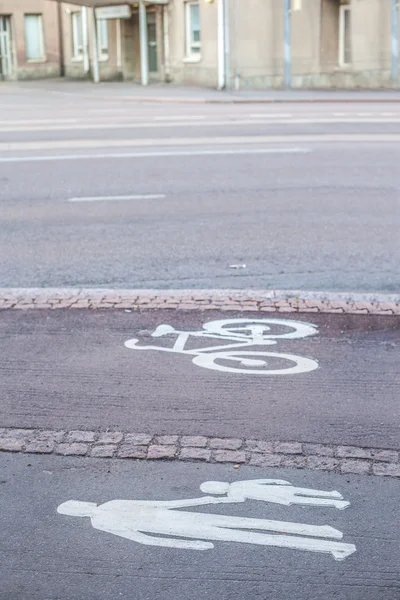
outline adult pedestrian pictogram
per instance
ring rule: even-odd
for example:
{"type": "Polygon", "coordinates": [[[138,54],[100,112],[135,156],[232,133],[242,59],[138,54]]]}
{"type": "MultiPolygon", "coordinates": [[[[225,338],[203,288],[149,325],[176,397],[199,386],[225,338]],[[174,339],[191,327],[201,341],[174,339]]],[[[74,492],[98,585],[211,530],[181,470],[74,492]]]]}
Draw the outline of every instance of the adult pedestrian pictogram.
{"type": "Polygon", "coordinates": [[[203,512],[194,512],[180,509],[219,504],[233,505],[251,500],[259,500],[289,506],[293,504],[343,509],[350,505],[338,491],[326,491],[295,487],[288,481],[263,479],[230,483],[210,481],[201,484],[200,489],[204,492],[216,495],[197,498],[168,501],[138,500],[114,500],[98,506],[94,503],[70,500],[60,505],[57,510],[59,514],[90,518],[94,528],[144,545],[189,550],[208,550],[214,548],[214,541],[250,544],[330,554],[337,560],[343,560],[356,551],[355,545],[341,542],[344,533],[328,525],[316,525],[203,512]]]}

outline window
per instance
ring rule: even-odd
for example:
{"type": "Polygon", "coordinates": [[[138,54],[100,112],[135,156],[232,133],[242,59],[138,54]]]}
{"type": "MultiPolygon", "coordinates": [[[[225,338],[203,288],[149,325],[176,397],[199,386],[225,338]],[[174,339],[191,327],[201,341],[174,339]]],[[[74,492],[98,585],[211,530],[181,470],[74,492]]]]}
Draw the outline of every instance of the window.
{"type": "Polygon", "coordinates": [[[99,19],[97,22],[97,32],[98,44],[99,60],[107,60],[109,51],[108,28],[108,19],[99,19]]]}
{"type": "Polygon", "coordinates": [[[41,14],[26,14],[24,17],[25,33],[25,37],[26,59],[32,61],[39,60],[43,60],[45,56],[43,28],[43,20],[41,14]]]}
{"type": "Polygon", "coordinates": [[[82,16],[81,11],[76,11],[71,13],[71,21],[72,43],[72,58],[75,60],[82,60],[83,56],[83,37],[82,20],[82,16]]]}
{"type": "Polygon", "coordinates": [[[351,10],[349,6],[345,5],[341,5],[339,15],[339,66],[345,66],[350,65],[352,61],[351,42],[351,10]]]}
{"type": "Polygon", "coordinates": [[[201,46],[200,16],[200,4],[197,2],[186,2],[186,57],[200,58],[201,46]]]}

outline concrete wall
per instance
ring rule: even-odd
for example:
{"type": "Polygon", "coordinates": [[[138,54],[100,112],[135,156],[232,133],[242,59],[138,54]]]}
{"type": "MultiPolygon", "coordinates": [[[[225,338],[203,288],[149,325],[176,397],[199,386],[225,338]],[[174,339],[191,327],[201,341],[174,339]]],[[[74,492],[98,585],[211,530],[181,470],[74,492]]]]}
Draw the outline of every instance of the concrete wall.
{"type": "Polygon", "coordinates": [[[351,9],[351,36],[352,58],[351,64],[341,68],[338,63],[339,45],[339,0],[323,0],[322,4],[321,25],[321,48],[320,52],[321,64],[320,74],[317,79],[317,84],[336,87],[384,87],[391,86],[390,74],[391,54],[391,0],[350,0],[349,5],[351,9]]]}
{"type": "Polygon", "coordinates": [[[135,80],[140,74],[140,52],[138,52],[138,16],[137,14],[130,19],[124,19],[121,24],[122,38],[122,54],[123,76],[124,80],[135,80]]]}
{"type": "Polygon", "coordinates": [[[231,36],[232,48],[230,78],[234,85],[241,88],[252,87],[268,87],[280,84],[283,76],[283,3],[278,3],[274,0],[254,0],[244,3],[240,0],[231,0],[231,36]]]}
{"type": "MultiPolygon", "coordinates": [[[[346,0],[351,9],[352,64],[345,67],[339,67],[339,8],[342,0],[301,0],[301,10],[292,12],[291,20],[292,34],[292,87],[377,87],[390,85],[391,38],[391,0],[346,0]]],[[[230,70],[231,87],[250,88],[280,87],[283,83],[283,3],[276,0],[230,0],[231,59],[230,70]]]]}
{"type": "Polygon", "coordinates": [[[10,15],[12,22],[13,44],[13,78],[25,79],[32,78],[58,76],[60,73],[60,66],[58,16],[58,11],[56,3],[50,0],[0,0],[0,15],[10,15]],[[45,55],[44,60],[27,60],[26,56],[25,41],[24,13],[39,14],[43,14],[43,20],[45,55]]]}
{"type": "Polygon", "coordinates": [[[198,60],[193,61],[186,57],[185,38],[185,2],[181,0],[172,0],[169,6],[170,24],[170,40],[171,74],[174,82],[212,86],[217,86],[217,7],[216,3],[207,4],[204,0],[200,1],[201,52],[198,60]]]}
{"type": "Polygon", "coordinates": [[[325,73],[330,73],[336,70],[338,66],[339,48],[339,5],[338,0],[322,0],[321,5],[321,11],[320,22],[321,26],[320,43],[320,70],[325,73]]]}
{"type": "MultiPolygon", "coordinates": [[[[284,22],[283,3],[275,0],[253,0],[244,4],[241,0],[232,0],[230,21],[232,36],[232,56],[230,78],[235,86],[257,88],[280,86],[283,84],[283,36],[284,22]]],[[[319,71],[320,6],[318,0],[312,0],[303,10],[292,13],[292,75],[308,76],[319,71]]]]}
{"type": "Polygon", "coordinates": [[[364,87],[373,87],[383,85],[390,85],[391,45],[391,4],[389,0],[364,0],[364,2],[353,0],[352,4],[353,16],[352,24],[353,56],[352,68],[354,75],[355,84],[364,87]]]}

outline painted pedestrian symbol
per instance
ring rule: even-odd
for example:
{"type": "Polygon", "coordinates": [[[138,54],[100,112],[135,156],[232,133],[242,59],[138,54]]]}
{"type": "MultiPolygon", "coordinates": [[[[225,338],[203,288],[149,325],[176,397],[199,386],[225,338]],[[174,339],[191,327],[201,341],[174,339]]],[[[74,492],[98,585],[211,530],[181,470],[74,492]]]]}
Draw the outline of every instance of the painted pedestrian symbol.
{"type": "Polygon", "coordinates": [[[198,366],[223,372],[263,375],[280,375],[304,373],[315,370],[319,365],[316,360],[291,354],[249,350],[250,347],[275,345],[280,340],[294,340],[309,337],[318,333],[316,326],[306,323],[282,319],[235,319],[205,322],[202,330],[194,331],[180,331],[167,324],[162,324],[151,334],[153,338],[168,336],[176,339],[172,347],[145,345],[139,345],[139,340],[134,338],[124,342],[127,348],[137,350],[155,350],[195,356],[191,361],[198,366]],[[204,346],[193,349],[188,347],[189,337],[222,341],[223,345],[204,346]]]}
{"type": "Polygon", "coordinates": [[[337,560],[343,560],[355,552],[357,548],[352,544],[340,542],[343,536],[342,532],[327,525],[317,525],[189,511],[180,509],[217,504],[234,504],[246,502],[250,498],[289,506],[295,504],[343,509],[349,505],[337,491],[325,491],[294,487],[289,482],[280,480],[255,480],[230,483],[222,482],[204,482],[200,487],[202,491],[211,494],[224,494],[224,496],[204,496],[199,498],[168,501],[114,500],[101,505],[95,503],[70,500],[60,505],[56,511],[62,515],[89,517],[94,528],[144,545],[189,550],[208,550],[214,548],[215,541],[239,543],[331,554],[337,560]]]}
{"type": "Polygon", "coordinates": [[[336,508],[341,510],[348,507],[350,503],[344,500],[342,495],[336,491],[329,492],[312,489],[295,487],[291,483],[284,480],[259,479],[255,480],[238,481],[233,483],[214,481],[205,482],[200,486],[201,492],[208,494],[226,494],[228,501],[235,502],[243,502],[247,499],[264,501],[289,506],[294,504],[303,505],[322,506],[336,508]]]}

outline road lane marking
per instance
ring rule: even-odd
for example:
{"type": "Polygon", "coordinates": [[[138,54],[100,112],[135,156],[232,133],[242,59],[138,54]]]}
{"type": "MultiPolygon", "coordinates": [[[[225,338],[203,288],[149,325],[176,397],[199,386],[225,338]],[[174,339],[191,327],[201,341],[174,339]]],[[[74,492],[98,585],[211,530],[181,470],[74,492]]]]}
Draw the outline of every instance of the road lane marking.
{"type": "Polygon", "coordinates": [[[65,118],[61,117],[57,119],[26,119],[14,120],[0,121],[0,126],[5,126],[6,130],[9,129],[9,126],[14,125],[20,126],[27,125],[40,125],[63,124],[79,124],[80,119],[76,118],[65,118]]]}
{"type": "Polygon", "coordinates": [[[160,500],[112,500],[100,505],[92,502],[69,500],[56,507],[58,514],[77,517],[89,517],[94,528],[141,544],[159,547],[201,551],[213,549],[215,541],[222,542],[241,543],[330,554],[337,560],[343,560],[356,551],[355,545],[337,541],[343,538],[342,532],[328,525],[319,525],[236,516],[223,513],[193,512],[184,509],[209,505],[232,505],[246,503],[250,500],[269,502],[286,506],[296,504],[319,507],[343,509],[349,505],[339,492],[297,488],[287,481],[268,479],[232,482],[207,481],[201,484],[200,489],[203,493],[214,494],[196,498],[164,501],[160,500]]]}
{"type": "Polygon", "coordinates": [[[65,140],[61,139],[14,142],[0,142],[0,152],[33,151],[77,149],[101,149],[108,152],[113,148],[119,149],[123,148],[146,147],[155,148],[189,146],[198,148],[202,146],[238,146],[242,148],[249,144],[255,144],[259,147],[264,144],[286,144],[286,148],[290,145],[307,144],[311,142],[346,142],[350,143],[359,142],[363,143],[370,142],[400,142],[400,133],[305,133],[300,134],[220,135],[215,137],[211,136],[181,137],[152,137],[121,139],[109,139],[105,138],[99,139],[77,139],[65,140]]]}
{"type": "Polygon", "coordinates": [[[0,157],[0,163],[8,163],[57,161],[93,159],[134,158],[169,157],[215,156],[234,155],[241,155],[294,154],[302,154],[311,153],[313,150],[306,148],[281,148],[253,149],[239,149],[231,150],[227,149],[215,150],[195,150],[143,152],[119,153],[95,154],[56,155],[50,156],[36,156],[14,157],[0,157]]]}
{"type": "Polygon", "coordinates": [[[257,125],[280,125],[349,124],[395,124],[400,123],[400,118],[373,117],[354,116],[339,119],[337,118],[321,118],[317,117],[284,119],[282,118],[276,119],[272,118],[266,119],[248,119],[232,118],[228,120],[180,120],[172,118],[168,121],[148,122],[111,122],[89,123],[86,121],[80,124],[18,127],[0,127],[0,132],[4,133],[56,131],[80,131],[101,130],[124,129],[143,129],[189,127],[215,127],[257,125]]]}
{"type": "Polygon", "coordinates": [[[319,368],[317,360],[289,354],[253,351],[253,347],[275,345],[279,339],[297,339],[312,336],[318,333],[316,326],[298,321],[282,319],[257,319],[244,318],[238,319],[218,320],[204,323],[202,331],[180,331],[167,324],[159,325],[152,335],[153,339],[168,336],[168,341],[176,337],[173,347],[148,345],[138,346],[139,339],[134,338],[126,341],[125,346],[130,349],[137,350],[156,350],[193,356],[192,361],[195,365],[208,369],[224,372],[252,375],[281,375],[305,373],[319,368]],[[210,346],[191,349],[184,349],[191,335],[199,340],[206,339],[212,341],[210,346]],[[224,342],[223,345],[211,345],[215,342],[224,342]],[[274,328],[275,332],[270,333],[274,328]]]}
{"type": "Polygon", "coordinates": [[[294,114],[290,113],[261,113],[259,114],[250,114],[249,116],[252,118],[258,119],[271,118],[292,118],[294,114]]]}
{"type": "Polygon", "coordinates": [[[183,120],[202,120],[206,119],[206,115],[195,115],[197,116],[190,115],[186,116],[178,115],[169,115],[167,116],[157,116],[153,117],[154,122],[155,121],[173,121],[178,120],[176,121],[183,120]]]}
{"type": "Polygon", "coordinates": [[[164,194],[140,194],[136,195],[131,195],[109,196],[104,196],[82,197],[77,197],[69,198],[67,202],[85,202],[108,201],[116,201],[139,200],[158,199],[162,199],[167,196],[164,194]]]}

